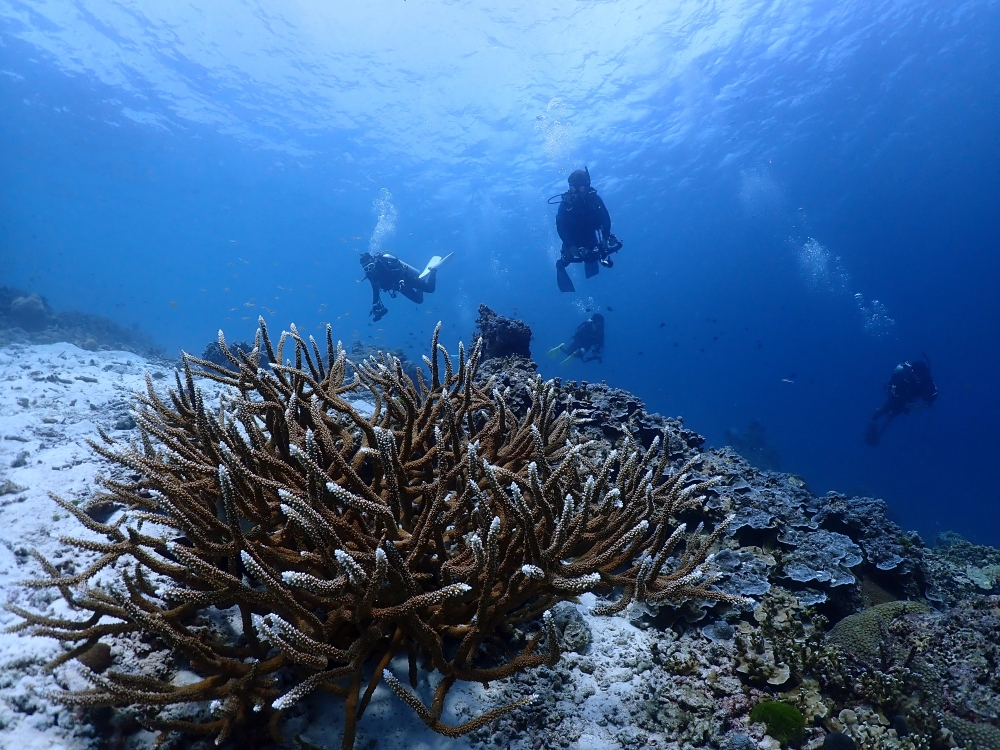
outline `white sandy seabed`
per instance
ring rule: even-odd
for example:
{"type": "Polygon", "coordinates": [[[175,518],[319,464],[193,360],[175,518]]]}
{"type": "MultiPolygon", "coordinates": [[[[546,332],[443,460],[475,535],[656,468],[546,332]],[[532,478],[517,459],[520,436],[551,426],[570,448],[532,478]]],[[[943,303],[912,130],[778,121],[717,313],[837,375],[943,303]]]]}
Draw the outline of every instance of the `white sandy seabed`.
{"type": "MultiPolygon", "coordinates": [[[[0,603],[17,606],[51,616],[83,617],[69,608],[54,590],[28,590],[18,582],[43,575],[30,551],[36,550],[56,565],[70,566],[74,553],[59,537],[89,535],[78,522],[50,499],[50,492],[70,501],[87,501],[97,488],[95,479],[110,468],[85,442],[97,438],[98,425],[117,438],[129,439],[127,417],[132,393],[145,390],[145,374],[148,370],[165,391],[174,380],[171,368],[128,352],[87,352],[67,343],[40,345],[11,345],[0,349],[0,603]]],[[[99,744],[93,728],[82,721],[79,712],[51,700],[49,695],[62,689],[85,689],[84,667],[73,660],[48,674],[43,666],[66,648],[54,640],[0,631],[0,747],[21,750],[90,750],[99,744]]],[[[566,695],[567,709],[572,706],[586,727],[573,747],[584,750],[618,746],[600,720],[621,710],[621,699],[634,687],[632,674],[619,668],[621,652],[647,651],[647,635],[622,618],[587,617],[594,600],[587,594],[579,607],[593,630],[594,645],[588,654],[602,671],[623,673],[610,684],[583,686],[587,699],[566,695]]],[[[466,750],[472,746],[465,738],[450,740],[427,729],[407,706],[381,684],[359,726],[356,749],[466,750]]],[[[342,706],[319,695],[308,700],[307,709],[285,732],[304,741],[290,741],[289,747],[340,748],[342,706]]],[[[461,683],[451,690],[443,719],[453,724],[465,721],[503,701],[496,683],[489,688],[461,683]]],[[[423,672],[418,690],[427,705],[437,680],[423,672]]],[[[131,738],[130,747],[151,747],[153,734],[143,731],[131,738]]],[[[0,609],[0,629],[16,624],[21,618],[0,609]]],[[[391,666],[402,679],[406,673],[405,657],[391,666]]],[[[112,651],[116,669],[130,656],[112,651]]],[[[202,381],[207,396],[218,393],[214,383],[202,381]]]]}

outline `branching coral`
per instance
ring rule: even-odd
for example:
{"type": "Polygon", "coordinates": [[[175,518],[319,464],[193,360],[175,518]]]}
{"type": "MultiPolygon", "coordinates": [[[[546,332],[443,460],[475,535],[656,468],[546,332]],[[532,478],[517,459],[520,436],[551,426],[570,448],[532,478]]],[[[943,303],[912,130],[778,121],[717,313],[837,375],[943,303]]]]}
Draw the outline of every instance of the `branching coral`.
{"type": "Polygon", "coordinates": [[[220,347],[236,371],[187,355],[175,389],[162,399],[150,380],[133,413],[142,439],[125,447],[105,438],[94,450],[130,471],[135,481],[104,480],[108,500],[127,508],[114,523],[99,523],[68,502],[56,501],[107,542],[66,540],[98,556],[82,573],[67,577],[42,560],[49,577],[27,585],[58,590],[73,609],[84,612],[82,620],[45,617],[17,608],[23,630],[77,644],[57,662],[85,652],[107,635],[134,633],[157,636],[202,679],[185,687],[112,670],[90,676],[94,689],[60,695],[68,705],[144,705],[153,727],[238,739],[251,745],[257,723],[266,720],[276,737],[282,712],[317,688],[345,698],[344,748],[352,748],[357,723],[381,679],[435,731],[456,737],[532,700],[524,698],[455,727],[440,721],[446,695],[457,680],[487,683],[560,658],[548,609],[586,591],[619,592],[617,601],[600,609],[605,615],[623,610],[634,600],[666,605],[691,598],[738,601],[712,588],[709,552],[725,527],[688,534],[676,514],[699,507],[711,483],[691,480],[686,468],[670,473],[666,454],[628,441],[601,459],[590,458],[590,444],[574,439],[572,412],[558,412],[553,385],[537,381],[532,406],[520,420],[490,383],[475,383],[480,346],[467,355],[460,343],[456,365],[434,333],[428,366],[431,381],[414,383],[391,356],[351,364],[327,328],[325,363],[317,342],[286,331],[274,348],[262,319],[252,352],[230,351],[220,333],[220,347]],[[545,615],[546,627],[505,664],[484,663],[479,647],[509,627],[545,615]],[[416,684],[418,660],[443,675],[429,708],[387,669],[395,655],[408,654],[411,686],[416,684]],[[243,635],[230,638],[196,625],[213,608],[238,612],[243,635]],[[157,706],[212,701],[214,717],[200,722],[157,716],[157,706]],[[206,377],[225,386],[218,408],[210,411],[195,377],[206,377]],[[353,405],[360,396],[375,403],[367,419],[353,405]],[[99,588],[91,582],[100,571],[116,582],[99,588]],[[288,344],[293,345],[295,365],[283,358],[288,344]],[[544,633],[547,653],[536,652],[544,633]]]}

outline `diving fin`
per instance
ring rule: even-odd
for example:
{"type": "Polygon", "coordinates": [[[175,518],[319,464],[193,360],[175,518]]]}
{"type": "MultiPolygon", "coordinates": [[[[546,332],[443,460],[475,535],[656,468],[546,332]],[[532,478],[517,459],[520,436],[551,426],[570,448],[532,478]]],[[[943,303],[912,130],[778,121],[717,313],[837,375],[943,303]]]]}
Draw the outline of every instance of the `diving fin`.
{"type": "Polygon", "coordinates": [[[442,256],[435,255],[430,259],[422,272],[420,273],[418,278],[424,278],[432,271],[443,265],[446,261],[452,257],[453,253],[449,253],[448,255],[442,257],[442,256]]]}
{"type": "Polygon", "coordinates": [[[872,421],[867,428],[865,438],[865,443],[868,445],[878,445],[880,440],[881,434],[878,425],[876,421],[872,421]]]}
{"type": "Polygon", "coordinates": [[[564,366],[569,364],[571,362],[576,358],[576,351],[560,362],[560,366],[564,366]]]}
{"type": "Polygon", "coordinates": [[[563,351],[563,344],[562,343],[550,349],[547,353],[548,357],[554,359],[563,351]]]}
{"type": "Polygon", "coordinates": [[[598,275],[599,271],[599,263],[597,257],[593,258],[589,258],[584,261],[585,277],[588,278],[598,275]]]}
{"type": "Polygon", "coordinates": [[[558,287],[561,292],[575,292],[575,287],[565,268],[557,264],[557,281],[558,287]]]}

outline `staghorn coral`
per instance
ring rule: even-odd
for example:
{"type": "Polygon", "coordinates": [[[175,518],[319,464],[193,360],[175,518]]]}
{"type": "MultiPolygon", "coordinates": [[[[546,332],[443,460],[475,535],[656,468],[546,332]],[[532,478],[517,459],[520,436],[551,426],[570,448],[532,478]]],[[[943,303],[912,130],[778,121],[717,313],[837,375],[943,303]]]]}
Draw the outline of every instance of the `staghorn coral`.
{"type": "Polygon", "coordinates": [[[621,592],[600,614],[621,612],[633,601],[667,605],[691,598],[739,602],[743,599],[713,589],[707,554],[726,527],[689,534],[674,516],[700,507],[711,481],[693,480],[685,467],[667,474],[668,455],[629,440],[600,460],[572,437],[573,413],[555,411],[554,387],[537,380],[529,412],[519,419],[491,384],[476,385],[479,345],[467,356],[460,343],[456,367],[434,333],[429,382],[413,383],[393,356],[352,364],[328,331],[326,363],[315,340],[304,341],[293,327],[273,346],[262,318],[252,352],[231,352],[220,332],[220,347],[236,371],[187,355],[166,402],[155,392],[151,378],[134,411],[140,439],[124,447],[105,436],[93,449],[131,472],[129,481],[104,479],[108,501],[128,508],[112,523],[101,523],[57,497],[59,505],[107,542],[68,538],[66,542],[98,557],[76,575],[65,575],[38,556],[49,577],[26,584],[35,588],[56,588],[81,620],[42,616],[15,607],[23,629],[75,645],[49,666],[89,652],[104,637],[127,634],[155,636],[183,658],[198,679],[186,685],[112,670],[89,677],[94,689],[60,694],[70,706],[144,706],[150,727],[213,735],[220,744],[231,738],[246,746],[261,742],[258,726],[266,722],[276,738],[283,712],[313,690],[324,689],[345,699],[343,748],[353,747],[355,726],[381,679],[432,728],[446,736],[461,736],[531,701],[526,696],[455,727],[440,722],[445,697],[457,679],[486,683],[559,660],[560,653],[550,607],[588,591],[621,592]],[[498,665],[481,664],[480,647],[510,628],[544,614],[546,626],[515,656],[498,665]],[[444,675],[428,708],[386,669],[395,655],[408,653],[412,685],[419,661],[444,675]],[[202,626],[211,611],[231,611],[243,625],[236,638],[202,626]],[[174,718],[172,705],[211,702],[213,717],[201,722],[174,718]],[[197,375],[226,386],[216,411],[207,408],[197,375]],[[367,395],[375,403],[371,417],[362,417],[347,396],[367,395]],[[287,343],[293,343],[295,364],[282,364],[287,343]],[[548,653],[535,653],[544,634],[548,653]],[[98,573],[111,584],[91,585],[98,573]]]}

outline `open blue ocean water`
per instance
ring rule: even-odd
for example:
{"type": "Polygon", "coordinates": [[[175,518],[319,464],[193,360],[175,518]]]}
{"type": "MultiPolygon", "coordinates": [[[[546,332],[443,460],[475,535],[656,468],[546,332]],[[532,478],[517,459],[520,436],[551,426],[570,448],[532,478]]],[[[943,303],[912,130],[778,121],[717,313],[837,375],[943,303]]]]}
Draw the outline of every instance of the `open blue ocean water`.
{"type": "Polygon", "coordinates": [[[601,381],[635,392],[654,411],[680,416],[715,446],[759,423],[783,470],[801,475],[812,489],[884,497],[895,520],[931,540],[948,528],[980,543],[1000,544],[1000,7],[997,2],[560,0],[477,1],[371,0],[364,2],[0,0],[0,283],[43,294],[55,309],[96,313],[147,332],[169,352],[200,352],[221,326],[230,341],[252,337],[259,314],[273,327],[320,333],[329,322],[337,338],[399,348],[418,361],[439,319],[448,345],[469,341],[481,302],[533,327],[532,352],[545,377],[601,381]],[[560,246],[548,197],[563,192],[569,172],[586,165],[625,245],[612,268],[561,295],[553,266],[560,246]],[[393,252],[420,269],[431,255],[455,252],[423,305],[387,298],[388,316],[372,324],[358,254],[371,247],[393,252]],[[940,395],[930,409],[897,418],[877,448],[863,444],[865,426],[896,363],[927,354],[940,395]],[[544,356],[595,310],[607,317],[605,362],[561,366],[544,356]]]}

